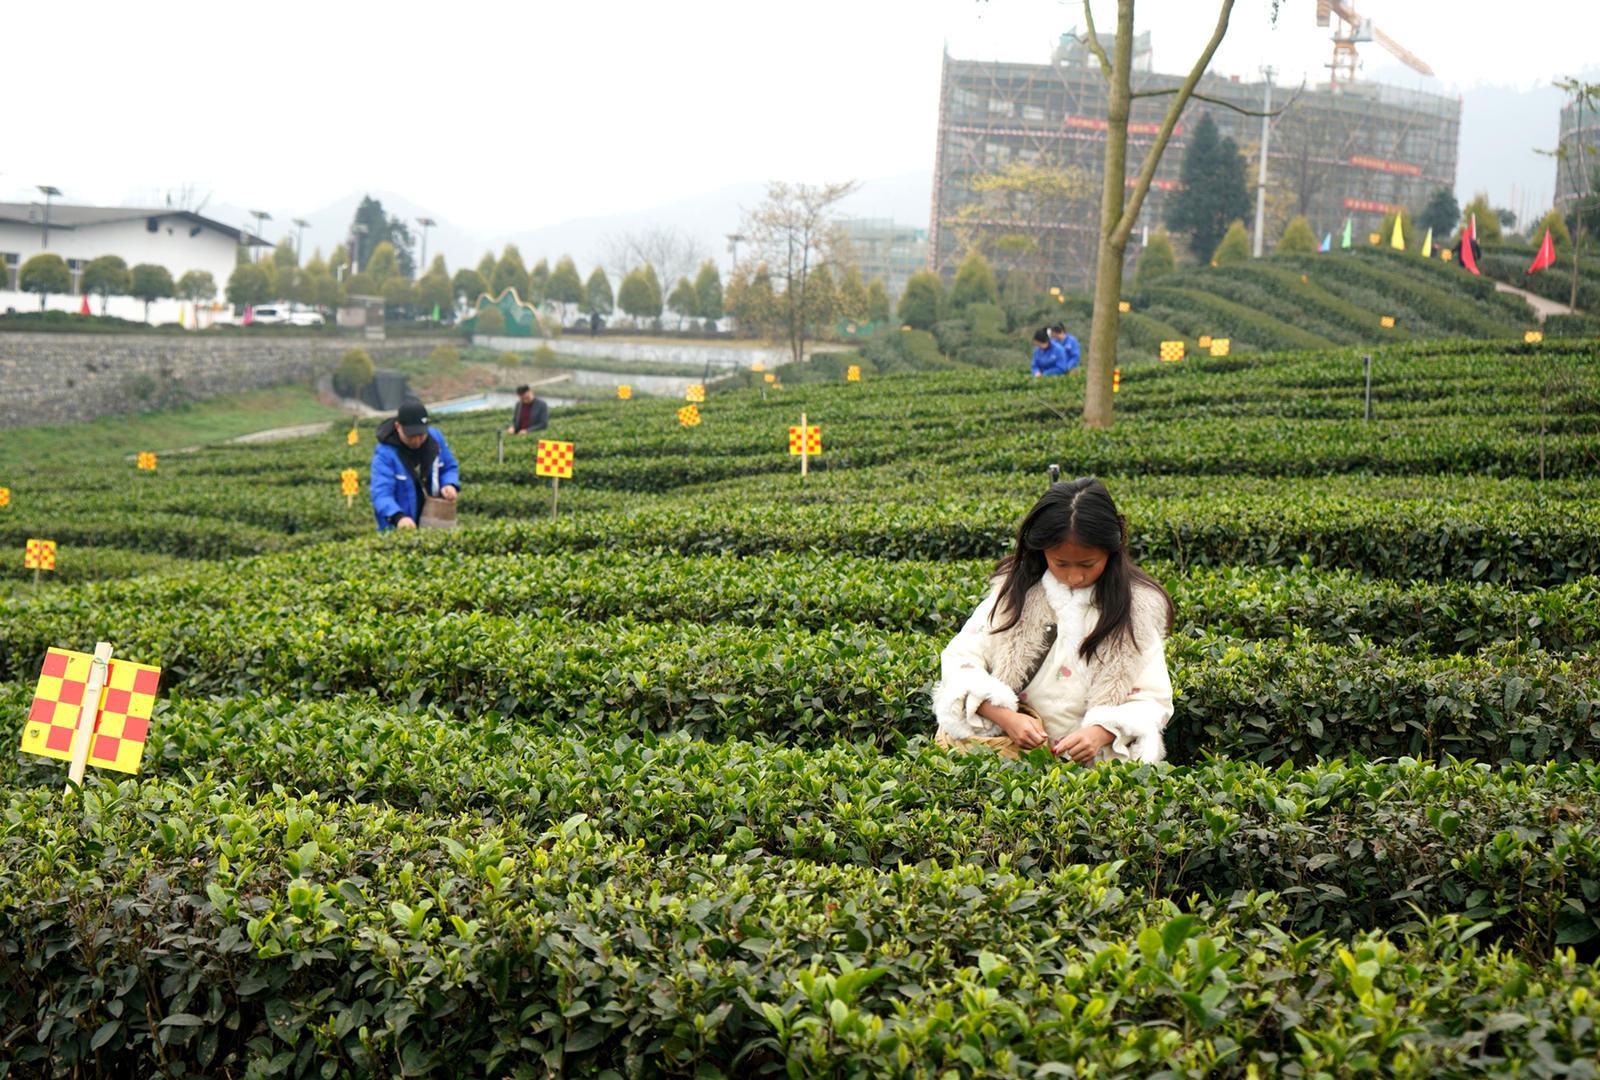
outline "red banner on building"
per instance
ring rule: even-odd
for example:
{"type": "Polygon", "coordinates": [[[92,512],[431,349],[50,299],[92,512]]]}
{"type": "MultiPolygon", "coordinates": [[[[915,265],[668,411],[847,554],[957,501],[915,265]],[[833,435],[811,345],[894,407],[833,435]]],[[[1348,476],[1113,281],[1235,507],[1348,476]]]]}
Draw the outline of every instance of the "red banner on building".
{"type": "MultiPolygon", "coordinates": [[[[1151,179],[1150,187],[1158,190],[1167,191],[1181,190],[1183,186],[1180,181],[1170,180],[1151,179]]],[[[1136,183],[1137,177],[1127,177],[1125,181],[1125,187],[1132,188],[1136,183]]]]}
{"type": "MultiPolygon", "coordinates": [[[[1088,117],[1068,116],[1065,121],[1065,126],[1071,128],[1085,128],[1103,131],[1108,129],[1108,122],[1104,119],[1088,117]]],[[[1145,135],[1155,135],[1160,133],[1161,124],[1129,122],[1127,128],[1128,134],[1145,135]]],[[[1181,135],[1184,127],[1180,124],[1174,127],[1173,136],[1181,135]]]]}
{"type": "Polygon", "coordinates": [[[1343,201],[1343,206],[1348,210],[1366,211],[1386,214],[1397,209],[1398,206],[1376,201],[1346,197],[1343,201]]]}
{"type": "Polygon", "coordinates": [[[1349,158],[1349,165],[1380,171],[1415,176],[1421,176],[1421,166],[1390,161],[1373,157],[1354,155],[1349,158]]]}

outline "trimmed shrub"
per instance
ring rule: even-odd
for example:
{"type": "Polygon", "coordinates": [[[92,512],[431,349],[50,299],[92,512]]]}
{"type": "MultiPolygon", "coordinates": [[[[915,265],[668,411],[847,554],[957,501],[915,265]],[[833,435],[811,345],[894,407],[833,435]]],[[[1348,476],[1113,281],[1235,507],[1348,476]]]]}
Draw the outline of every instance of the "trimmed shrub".
{"type": "Polygon", "coordinates": [[[373,380],[374,366],[366,351],[359,348],[350,348],[344,352],[334,373],[333,384],[336,392],[345,397],[356,397],[373,380]]]}

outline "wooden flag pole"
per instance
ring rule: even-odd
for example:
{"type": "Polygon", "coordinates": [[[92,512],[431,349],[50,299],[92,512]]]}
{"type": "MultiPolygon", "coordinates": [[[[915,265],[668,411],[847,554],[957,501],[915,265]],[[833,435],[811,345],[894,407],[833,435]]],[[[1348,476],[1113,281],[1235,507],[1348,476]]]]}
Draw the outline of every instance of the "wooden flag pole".
{"type": "Polygon", "coordinates": [[[504,432],[500,430],[497,434],[497,464],[503,464],[503,442],[504,432]]]}
{"type": "Polygon", "coordinates": [[[806,477],[808,470],[808,437],[807,418],[806,413],[802,410],[800,430],[801,452],[801,476],[806,477]]]}
{"type": "Polygon", "coordinates": [[[94,733],[94,727],[113,647],[108,642],[98,642],[93,655],[93,661],[81,706],[77,729],[74,736],[69,776],[69,785],[81,787],[94,733]]]}
{"type": "Polygon", "coordinates": [[[35,591],[38,589],[40,582],[41,568],[35,565],[35,574],[33,583],[33,587],[35,591]]]}
{"type": "Polygon", "coordinates": [[[552,477],[552,519],[556,518],[558,511],[558,499],[559,481],[560,477],[552,477]]]}

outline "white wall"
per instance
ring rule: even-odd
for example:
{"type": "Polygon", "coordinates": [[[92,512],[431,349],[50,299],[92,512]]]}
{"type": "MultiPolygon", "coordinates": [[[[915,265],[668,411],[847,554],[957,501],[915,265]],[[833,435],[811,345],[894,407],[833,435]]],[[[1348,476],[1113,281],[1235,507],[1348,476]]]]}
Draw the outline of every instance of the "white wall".
{"type": "MultiPolygon", "coordinates": [[[[142,262],[164,266],[176,281],[188,270],[210,271],[217,288],[217,301],[222,301],[226,283],[235,265],[235,244],[233,238],[203,226],[195,236],[189,235],[195,224],[184,219],[158,216],[157,232],[148,231],[146,218],[68,229],[51,226],[48,248],[42,247],[42,226],[0,223],[0,253],[18,253],[18,267],[33,255],[45,250],[65,258],[87,261],[108,253],[120,256],[130,268],[142,262]]],[[[137,320],[144,318],[144,303],[131,297],[111,297],[106,314],[137,320]]],[[[39,310],[38,295],[0,290],[0,313],[11,307],[19,311],[39,310]]],[[[176,299],[151,303],[151,322],[177,322],[180,304],[176,299]]],[[[80,311],[82,295],[48,296],[46,309],[80,311]]],[[[100,314],[100,297],[91,297],[91,312],[100,314]]]]}

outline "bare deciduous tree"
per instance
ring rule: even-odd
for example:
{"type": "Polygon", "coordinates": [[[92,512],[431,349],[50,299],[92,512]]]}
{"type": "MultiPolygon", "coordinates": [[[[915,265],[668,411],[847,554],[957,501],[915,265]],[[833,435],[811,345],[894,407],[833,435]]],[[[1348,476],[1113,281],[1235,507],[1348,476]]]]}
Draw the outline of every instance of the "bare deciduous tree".
{"type": "Polygon", "coordinates": [[[647,264],[654,267],[660,280],[675,282],[679,277],[693,276],[698,266],[708,255],[702,245],[685,231],[674,226],[653,226],[609,236],[604,240],[602,262],[613,280],[621,281],[629,271],[647,264]]]}
{"type": "Polygon", "coordinates": [[[844,251],[842,234],[832,215],[834,205],[857,188],[854,181],[817,185],[792,185],[781,181],[770,183],[763,203],[745,212],[742,231],[748,239],[748,262],[766,264],[777,293],[777,321],[795,362],[803,360],[805,343],[810,335],[807,318],[815,313],[806,304],[806,282],[811,270],[822,261],[835,260],[844,251]]]}

